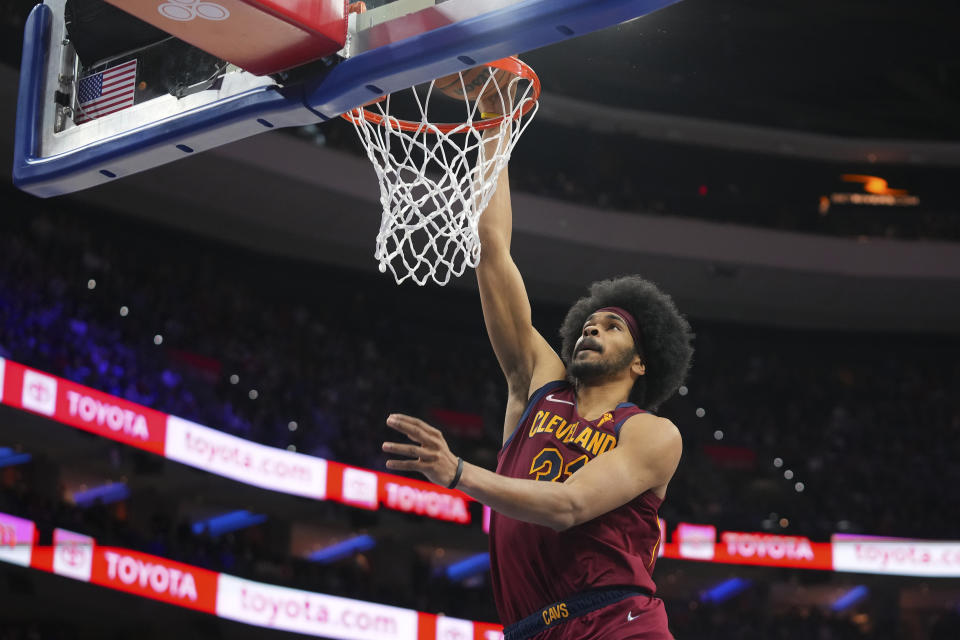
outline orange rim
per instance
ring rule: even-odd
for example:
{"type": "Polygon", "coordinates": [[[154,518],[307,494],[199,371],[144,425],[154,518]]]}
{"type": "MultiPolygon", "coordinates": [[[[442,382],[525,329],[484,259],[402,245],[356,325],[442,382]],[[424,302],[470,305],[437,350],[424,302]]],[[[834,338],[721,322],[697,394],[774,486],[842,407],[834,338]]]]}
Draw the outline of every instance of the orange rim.
{"type": "MultiPolygon", "coordinates": [[[[426,128],[423,122],[416,122],[378,114],[368,110],[364,107],[383,101],[388,96],[384,95],[377,99],[362,106],[342,114],[343,118],[353,123],[357,124],[357,119],[362,118],[376,125],[381,126],[389,119],[391,125],[404,131],[413,132],[423,130],[430,133],[439,133],[448,134],[458,129],[469,130],[486,130],[500,125],[507,116],[498,116],[494,118],[479,120],[472,123],[448,123],[432,124],[431,128],[426,128]]],[[[531,67],[516,57],[511,56],[482,65],[501,69],[519,77],[530,81],[532,85],[532,97],[527,99],[519,111],[510,116],[515,119],[519,119],[531,110],[539,98],[541,91],[541,85],[538,77],[531,67]]]]}

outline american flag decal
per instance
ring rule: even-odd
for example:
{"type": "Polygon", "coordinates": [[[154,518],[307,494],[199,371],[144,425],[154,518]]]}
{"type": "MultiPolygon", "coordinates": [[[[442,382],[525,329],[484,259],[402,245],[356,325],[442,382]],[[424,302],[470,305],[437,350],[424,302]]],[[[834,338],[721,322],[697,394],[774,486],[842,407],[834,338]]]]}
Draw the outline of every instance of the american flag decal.
{"type": "Polygon", "coordinates": [[[83,77],[79,80],[77,95],[78,104],[75,123],[80,124],[133,106],[136,81],[137,60],[135,59],[109,69],[83,77]]]}

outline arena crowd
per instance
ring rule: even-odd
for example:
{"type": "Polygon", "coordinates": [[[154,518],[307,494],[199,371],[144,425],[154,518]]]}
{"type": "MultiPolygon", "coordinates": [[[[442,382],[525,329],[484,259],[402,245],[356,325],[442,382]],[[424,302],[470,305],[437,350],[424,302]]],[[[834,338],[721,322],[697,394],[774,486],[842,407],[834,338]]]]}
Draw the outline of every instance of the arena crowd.
{"type": "MultiPolygon", "coordinates": [[[[370,468],[382,469],[383,418],[393,410],[426,417],[456,415],[482,426],[450,435],[454,449],[489,467],[494,467],[506,391],[483,329],[475,294],[453,290],[398,288],[389,280],[263,256],[64,203],[24,204],[25,197],[11,192],[8,199],[19,206],[0,218],[0,355],[91,387],[261,443],[370,468]]],[[[956,495],[940,488],[960,482],[948,443],[960,435],[960,342],[951,336],[871,335],[722,325],[693,319],[697,349],[691,380],[659,411],[681,427],[686,452],[661,514],[671,524],[683,521],[714,524],[723,530],[783,532],[825,542],[835,532],[930,538],[955,537],[956,495]]],[[[309,563],[270,542],[260,527],[216,538],[192,533],[188,523],[161,509],[136,525],[116,505],[80,509],[41,487],[36,463],[3,476],[0,510],[36,520],[44,532],[58,526],[94,535],[98,540],[253,579],[424,610],[444,609],[474,619],[494,619],[487,590],[450,582],[414,551],[399,564],[395,545],[329,567],[309,563]]],[[[746,620],[728,609],[705,605],[692,610],[687,602],[668,602],[676,633],[682,638],[837,638],[886,637],[853,625],[848,618],[795,609],[746,620]]],[[[552,342],[566,308],[535,303],[535,320],[552,342]]],[[[6,628],[0,638],[53,637],[26,628],[6,628]]]]}
{"type": "MultiPolygon", "coordinates": [[[[261,256],[135,224],[117,224],[94,212],[51,207],[43,213],[10,212],[0,224],[0,355],[117,396],[262,443],[361,466],[382,469],[383,419],[397,410],[425,417],[456,415],[483,426],[450,437],[488,467],[494,464],[505,396],[500,373],[482,327],[479,306],[472,293],[397,287],[390,281],[261,256]]],[[[664,509],[669,521],[715,521],[727,529],[756,530],[776,520],[776,528],[822,540],[836,531],[935,538],[952,535],[955,498],[935,487],[959,481],[960,473],[941,443],[960,433],[960,341],[950,336],[880,335],[780,330],[712,324],[693,319],[697,348],[691,380],[660,412],[678,425],[685,438],[685,456],[664,509]]],[[[553,342],[565,308],[538,304],[534,320],[553,342]]]]}

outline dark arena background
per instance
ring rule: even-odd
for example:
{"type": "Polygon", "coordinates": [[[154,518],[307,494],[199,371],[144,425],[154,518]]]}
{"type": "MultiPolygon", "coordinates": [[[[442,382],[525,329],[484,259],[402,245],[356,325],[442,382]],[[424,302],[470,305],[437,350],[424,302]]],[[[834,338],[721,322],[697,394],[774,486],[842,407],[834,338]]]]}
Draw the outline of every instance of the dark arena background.
{"type": "MultiPolygon", "coordinates": [[[[686,0],[643,19],[524,55],[544,82],[541,111],[513,154],[514,256],[530,291],[536,325],[553,344],[566,309],[594,279],[639,272],[671,293],[697,332],[694,365],[687,383],[660,409],[683,433],[684,456],[660,513],[664,538],[654,576],[677,640],[960,639],[960,55],[957,2],[686,0]]],[[[23,26],[32,2],[4,0],[0,3],[0,113],[4,120],[0,225],[0,640],[286,638],[299,634],[351,640],[492,640],[502,637],[491,595],[484,508],[460,493],[386,471],[379,443],[391,437],[383,419],[394,410],[421,416],[444,430],[454,451],[487,468],[495,468],[506,389],[485,333],[472,272],[445,288],[393,284],[372,259],[380,209],[375,178],[349,123],[342,121],[266,133],[102,186],[44,201],[15,189],[10,178],[23,26]]]]}

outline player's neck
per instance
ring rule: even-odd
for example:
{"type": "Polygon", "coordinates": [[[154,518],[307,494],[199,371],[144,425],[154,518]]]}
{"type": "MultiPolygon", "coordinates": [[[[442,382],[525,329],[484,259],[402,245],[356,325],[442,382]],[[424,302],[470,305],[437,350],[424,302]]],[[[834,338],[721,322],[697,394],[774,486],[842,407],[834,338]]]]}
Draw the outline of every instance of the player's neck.
{"type": "Polygon", "coordinates": [[[580,384],[576,386],[576,408],[580,416],[588,420],[592,420],[599,417],[605,412],[612,410],[621,403],[627,401],[633,381],[611,380],[590,385],[580,384]]]}

